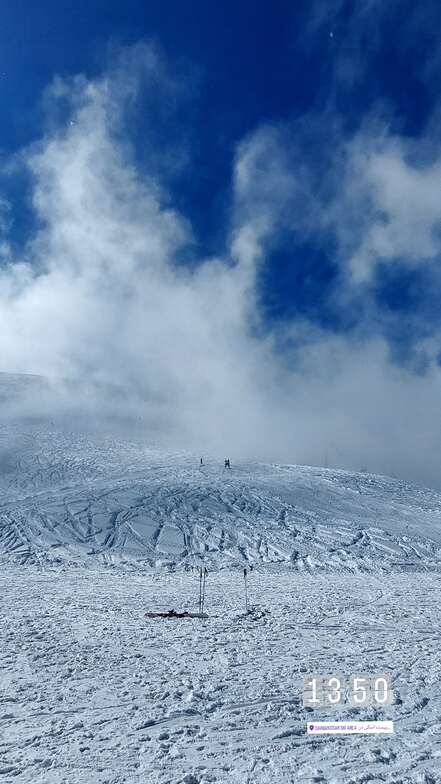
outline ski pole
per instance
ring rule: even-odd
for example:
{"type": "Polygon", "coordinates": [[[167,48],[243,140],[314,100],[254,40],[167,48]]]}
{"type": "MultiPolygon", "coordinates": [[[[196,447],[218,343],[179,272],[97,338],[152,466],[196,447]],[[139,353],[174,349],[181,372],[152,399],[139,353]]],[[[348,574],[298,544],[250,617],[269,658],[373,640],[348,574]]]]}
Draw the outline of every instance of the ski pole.
{"type": "Polygon", "coordinates": [[[205,596],[205,589],[206,579],[207,573],[208,573],[206,568],[204,566],[203,575],[203,583],[202,602],[202,610],[201,614],[203,614],[204,610],[205,596]]]}
{"type": "Polygon", "coordinates": [[[248,613],[248,603],[247,584],[247,570],[245,567],[244,571],[244,575],[245,595],[245,605],[246,613],[248,613]]]}

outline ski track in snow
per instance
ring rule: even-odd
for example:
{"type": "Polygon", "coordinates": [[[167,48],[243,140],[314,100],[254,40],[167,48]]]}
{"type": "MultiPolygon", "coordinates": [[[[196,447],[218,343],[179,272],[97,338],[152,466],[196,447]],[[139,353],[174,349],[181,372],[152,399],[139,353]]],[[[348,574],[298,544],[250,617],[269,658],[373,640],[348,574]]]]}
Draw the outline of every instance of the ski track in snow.
{"type": "Polygon", "coordinates": [[[324,784],[436,784],[441,781],[441,595],[441,493],[386,477],[326,469],[242,462],[225,471],[222,460],[207,457],[201,469],[198,455],[149,447],[142,443],[19,424],[0,427],[0,572],[2,604],[2,644],[0,650],[0,784],[207,784],[211,782],[254,784],[302,782],[324,784]],[[304,710],[301,700],[302,678],[313,673],[349,675],[387,673],[394,687],[394,704],[385,710],[341,708],[325,712],[304,710]],[[306,721],[394,719],[394,736],[307,736],[306,721]],[[145,611],[197,610],[198,577],[190,568],[203,563],[208,566],[206,619],[146,619],[145,611]],[[242,568],[248,566],[250,602],[259,608],[254,616],[244,617],[242,568]]]}
{"type": "Polygon", "coordinates": [[[196,455],[150,449],[139,443],[118,442],[109,438],[93,439],[73,434],[34,429],[30,434],[5,428],[0,429],[0,558],[21,563],[130,563],[134,565],[180,565],[202,562],[214,567],[263,562],[291,564],[298,571],[312,573],[319,571],[355,573],[413,570],[430,571],[441,569],[441,494],[386,477],[315,468],[241,463],[228,472],[218,460],[210,460],[200,469],[196,455]]]}

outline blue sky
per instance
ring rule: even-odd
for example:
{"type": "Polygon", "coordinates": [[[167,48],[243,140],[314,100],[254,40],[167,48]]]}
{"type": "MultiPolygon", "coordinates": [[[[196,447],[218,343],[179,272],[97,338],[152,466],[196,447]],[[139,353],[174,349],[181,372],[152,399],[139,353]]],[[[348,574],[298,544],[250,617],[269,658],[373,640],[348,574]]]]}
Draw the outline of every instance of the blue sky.
{"type": "MultiPolygon", "coordinates": [[[[379,113],[386,117],[391,131],[416,138],[423,133],[436,104],[441,62],[439,55],[441,7],[431,0],[416,5],[412,2],[311,2],[227,0],[221,3],[129,0],[123,4],[115,0],[69,3],[62,0],[32,4],[6,0],[2,8],[0,43],[2,55],[0,89],[1,112],[0,147],[4,157],[37,139],[45,126],[41,95],[55,75],[65,76],[83,73],[92,78],[102,71],[112,44],[130,45],[142,40],[156,40],[189,91],[173,118],[161,123],[160,131],[172,140],[181,135],[191,139],[191,174],[185,169],[173,184],[174,199],[192,222],[202,253],[218,252],[224,240],[224,224],[228,217],[232,162],[237,144],[261,124],[313,119],[313,124],[339,122],[339,133],[355,134],[367,117],[379,113]]],[[[262,278],[262,300],[269,319],[299,312],[344,330],[354,320],[334,313],[329,300],[335,280],[332,243],[291,236],[270,254],[262,278]]],[[[380,307],[386,309],[390,320],[403,310],[425,309],[424,282],[417,273],[401,277],[388,270],[384,286],[376,279],[374,290],[380,307]]],[[[15,235],[18,240],[25,238],[29,219],[18,176],[13,184],[15,235]]],[[[305,144],[303,152],[306,160],[324,170],[317,175],[326,178],[326,162],[305,144]]],[[[139,148],[142,148],[142,106],[137,121],[139,148]]],[[[326,128],[319,142],[326,144],[326,128]]]]}
{"type": "Polygon", "coordinates": [[[441,8],[437,2],[311,1],[236,2],[105,0],[30,3],[4,1],[0,29],[1,174],[0,228],[0,360],[2,369],[96,378],[100,382],[124,375],[136,389],[148,389],[156,417],[176,411],[175,393],[186,412],[178,426],[191,433],[203,418],[202,437],[217,443],[236,434],[238,451],[272,442],[271,456],[315,461],[346,432],[345,444],[334,448],[336,463],[355,466],[370,462],[379,469],[426,476],[425,471],[401,457],[421,435],[417,425],[404,446],[401,440],[411,407],[416,421],[424,404],[426,420],[421,430],[438,444],[437,407],[441,358],[440,274],[441,238],[441,109],[438,94],[441,72],[441,8]],[[141,337],[148,372],[138,370],[141,337]],[[386,401],[380,425],[375,417],[379,399],[386,401]],[[249,436],[258,430],[270,408],[259,439],[249,436]]]}

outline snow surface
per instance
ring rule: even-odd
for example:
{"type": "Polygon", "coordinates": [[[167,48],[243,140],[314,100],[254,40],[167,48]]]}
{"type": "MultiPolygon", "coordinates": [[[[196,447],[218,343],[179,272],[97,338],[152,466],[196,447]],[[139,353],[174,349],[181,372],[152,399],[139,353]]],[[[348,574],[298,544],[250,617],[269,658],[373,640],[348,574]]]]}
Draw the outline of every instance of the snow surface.
{"type": "Polygon", "coordinates": [[[389,478],[327,469],[232,462],[232,471],[223,469],[223,457],[206,456],[200,469],[198,455],[146,446],[141,440],[125,440],[21,423],[0,428],[0,586],[2,601],[2,644],[0,650],[0,784],[166,784],[317,782],[321,784],[360,784],[376,782],[430,784],[441,781],[441,524],[441,493],[389,478]],[[301,705],[302,678],[311,673],[344,674],[387,673],[395,689],[390,708],[307,710],[301,705]],[[396,723],[394,736],[307,736],[306,723],[312,719],[393,719],[396,723]],[[197,564],[208,565],[206,619],[146,619],[146,611],[198,610],[197,564]],[[248,577],[253,614],[244,614],[243,568],[254,566],[248,577]]]}
{"type": "Polygon", "coordinates": [[[4,426],[0,431],[0,558],[22,564],[131,564],[137,567],[203,563],[214,569],[254,563],[287,563],[299,572],[359,573],[441,569],[441,493],[393,479],[369,474],[296,466],[240,462],[225,470],[222,458],[206,458],[200,468],[198,455],[150,448],[141,441],[126,441],[37,427],[4,426]]]}

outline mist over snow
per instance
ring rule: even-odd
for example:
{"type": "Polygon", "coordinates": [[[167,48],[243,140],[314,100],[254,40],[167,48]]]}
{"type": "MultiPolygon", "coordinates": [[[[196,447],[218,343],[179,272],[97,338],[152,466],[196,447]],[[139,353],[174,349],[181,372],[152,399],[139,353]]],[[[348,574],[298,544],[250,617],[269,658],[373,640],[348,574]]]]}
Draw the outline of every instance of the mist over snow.
{"type": "MultiPolygon", "coordinates": [[[[380,311],[371,293],[377,265],[425,266],[439,284],[441,153],[434,143],[436,122],[418,146],[389,132],[387,122],[372,118],[351,139],[341,133],[337,122],[318,132],[328,164],[322,177],[302,154],[305,123],[261,126],[237,145],[231,164],[229,219],[223,230],[225,252],[215,258],[196,258],[198,243],[193,228],[174,202],[166,173],[177,164],[172,152],[152,149],[141,167],[131,145],[131,118],[136,112],[139,93],[150,95],[158,105],[179,93],[179,79],[154,46],[141,44],[121,52],[99,79],[56,79],[46,92],[47,130],[43,137],[5,164],[11,170],[24,166],[31,181],[35,230],[19,252],[7,237],[15,206],[1,201],[0,334],[0,370],[9,373],[31,373],[51,379],[51,397],[28,394],[23,403],[13,402],[13,411],[68,416],[83,411],[96,419],[124,415],[144,430],[178,444],[213,450],[236,457],[319,464],[396,474],[439,486],[440,404],[439,329],[415,331],[414,361],[399,363],[391,352],[386,314],[380,311]],[[333,296],[337,310],[362,313],[355,328],[336,332],[300,316],[268,324],[260,301],[259,282],[270,252],[281,236],[314,237],[334,244],[339,277],[333,296]]],[[[320,127],[320,118],[309,118],[310,128],[320,127]]],[[[191,179],[191,154],[186,165],[191,179]]],[[[291,264],[297,263],[294,245],[291,264]]]]}

